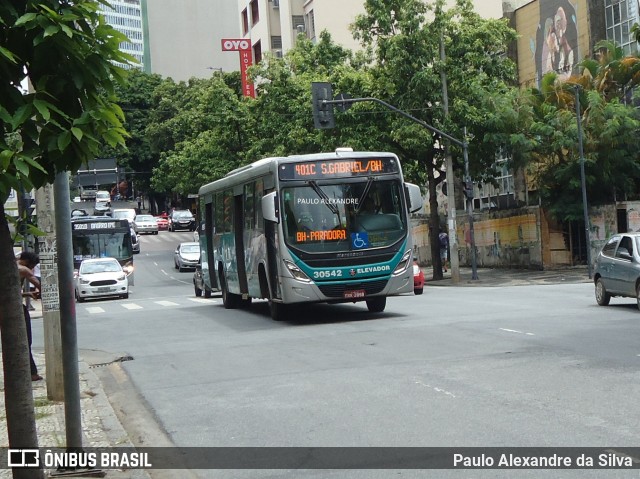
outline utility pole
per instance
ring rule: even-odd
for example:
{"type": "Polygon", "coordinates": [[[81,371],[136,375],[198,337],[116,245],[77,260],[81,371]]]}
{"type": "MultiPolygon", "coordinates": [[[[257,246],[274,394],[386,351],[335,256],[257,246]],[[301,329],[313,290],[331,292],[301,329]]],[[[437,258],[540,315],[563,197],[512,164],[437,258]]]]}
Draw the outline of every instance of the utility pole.
{"type": "Polygon", "coordinates": [[[583,138],[581,120],[581,115],[580,96],[579,94],[580,86],[575,84],[576,113],[577,117],[578,140],[580,164],[581,183],[585,229],[586,248],[588,268],[588,276],[590,280],[592,277],[591,250],[590,233],[590,224],[588,212],[588,208],[586,188],[585,161],[583,147],[583,138]]]}
{"type": "Polygon", "coordinates": [[[73,258],[69,180],[69,172],[59,172],[54,179],[55,217],[57,240],[58,274],[60,302],[62,358],[63,366],[63,379],[65,399],[65,425],[67,449],[77,450],[82,448],[82,432],[79,381],[77,331],[73,278],[73,258]]]}
{"type": "Polygon", "coordinates": [[[36,190],[36,202],[38,214],[38,228],[46,234],[38,238],[41,273],[41,300],[43,314],[47,395],[50,400],[63,401],[64,397],[60,313],[60,305],[58,285],[57,250],[55,220],[54,216],[55,206],[53,188],[50,184],[36,190]]]}
{"type": "MultiPolygon", "coordinates": [[[[458,247],[456,214],[454,186],[455,182],[453,170],[453,162],[448,142],[444,140],[444,146],[446,166],[447,196],[447,222],[450,250],[450,265],[452,277],[452,281],[455,285],[460,282],[460,276],[458,247]]],[[[443,109],[445,120],[449,118],[448,95],[447,78],[444,66],[446,59],[444,43],[444,34],[441,30],[440,35],[440,57],[442,64],[441,72],[440,72],[442,87],[443,109]]],[[[437,212],[432,212],[432,214],[437,214],[437,212]]]]}

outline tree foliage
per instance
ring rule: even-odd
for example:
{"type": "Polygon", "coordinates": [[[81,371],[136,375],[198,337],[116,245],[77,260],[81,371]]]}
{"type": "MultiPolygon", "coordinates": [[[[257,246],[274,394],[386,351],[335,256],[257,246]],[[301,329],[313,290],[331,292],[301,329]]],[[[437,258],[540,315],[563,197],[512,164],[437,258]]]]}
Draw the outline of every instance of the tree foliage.
{"type": "Polygon", "coordinates": [[[638,153],[638,132],[640,128],[640,115],[632,105],[627,105],[630,91],[640,83],[640,62],[637,55],[624,56],[622,49],[612,42],[601,42],[595,46],[600,49],[599,59],[585,59],[582,63],[582,72],[562,82],[553,71],[543,77],[540,88],[531,90],[532,117],[529,130],[530,148],[529,168],[535,181],[543,203],[555,218],[566,221],[582,220],[582,191],[578,147],[579,137],[576,114],[576,99],[580,99],[581,132],[583,144],[588,205],[598,205],[622,199],[636,198],[640,193],[640,157],[638,153]]]}
{"type": "MultiPolygon", "coordinates": [[[[111,62],[127,63],[130,58],[119,51],[119,45],[124,39],[123,35],[104,23],[95,1],[83,0],[64,2],[49,0],[6,0],[0,3],[0,188],[0,260],[3,265],[0,275],[0,328],[2,343],[8,435],[10,447],[37,447],[26,332],[21,303],[19,278],[4,208],[4,204],[12,188],[23,187],[28,190],[51,182],[57,173],[76,169],[84,162],[94,157],[103,141],[113,146],[124,143],[125,131],[122,126],[123,112],[114,102],[114,83],[122,79],[125,72],[111,62]],[[25,80],[31,84],[28,94],[21,91],[25,80]]],[[[30,477],[41,477],[42,471],[35,469],[30,477]]]]}

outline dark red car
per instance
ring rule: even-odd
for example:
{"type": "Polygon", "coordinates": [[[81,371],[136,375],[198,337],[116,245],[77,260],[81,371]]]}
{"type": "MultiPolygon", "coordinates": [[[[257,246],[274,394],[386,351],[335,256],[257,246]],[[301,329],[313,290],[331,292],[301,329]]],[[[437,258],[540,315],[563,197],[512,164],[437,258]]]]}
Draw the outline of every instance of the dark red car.
{"type": "Polygon", "coordinates": [[[168,229],[168,219],[164,217],[160,216],[156,217],[155,218],[158,226],[158,230],[162,230],[167,231],[168,229]]]}

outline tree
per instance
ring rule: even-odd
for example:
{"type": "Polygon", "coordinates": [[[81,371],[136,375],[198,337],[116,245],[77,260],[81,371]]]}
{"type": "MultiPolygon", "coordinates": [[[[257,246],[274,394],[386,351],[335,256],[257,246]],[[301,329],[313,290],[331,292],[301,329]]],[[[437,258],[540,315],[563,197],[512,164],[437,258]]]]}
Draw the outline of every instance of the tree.
{"type": "MultiPolygon", "coordinates": [[[[123,78],[124,72],[111,61],[128,62],[130,57],[119,52],[119,43],[125,40],[124,36],[107,25],[99,14],[97,2],[87,0],[63,2],[52,0],[7,0],[0,4],[0,97],[0,245],[0,260],[4,266],[0,271],[0,328],[4,371],[7,425],[10,447],[36,447],[37,443],[26,334],[20,298],[20,285],[4,205],[12,187],[17,190],[22,184],[27,190],[52,182],[57,173],[76,169],[96,154],[103,140],[114,146],[123,143],[125,132],[122,126],[122,112],[114,102],[113,84],[123,78]],[[31,85],[31,93],[23,94],[21,86],[27,79],[31,85]]],[[[42,477],[40,470],[24,470],[22,477],[42,477]]]]}
{"type": "MultiPolygon", "coordinates": [[[[504,20],[484,20],[476,14],[470,1],[458,0],[452,9],[444,10],[445,1],[441,0],[428,4],[420,0],[366,0],[365,14],[358,16],[353,26],[354,36],[374,51],[376,65],[372,68],[377,96],[456,138],[463,139],[462,127],[466,126],[476,140],[471,144],[470,155],[472,170],[476,176],[490,169],[495,160],[495,151],[509,138],[492,128],[507,124],[497,118],[510,116],[514,110],[503,99],[515,99],[509,84],[515,80],[515,67],[505,54],[508,45],[516,36],[504,20]],[[446,73],[451,101],[451,116],[446,118],[441,108],[443,97],[441,71],[446,73]],[[491,122],[484,121],[490,105],[504,108],[490,113],[496,118],[491,122]],[[448,57],[455,59],[442,62],[440,56],[441,37],[448,57]]],[[[444,154],[442,139],[435,134],[402,118],[395,118],[391,121],[393,142],[388,146],[400,154],[405,164],[410,164],[409,173],[426,179],[431,213],[430,230],[431,255],[434,266],[434,279],[443,278],[437,240],[440,227],[436,187],[446,179],[443,169],[444,154]]],[[[456,149],[456,171],[461,169],[460,151],[456,149]]]]}
{"type": "Polygon", "coordinates": [[[604,204],[622,198],[636,198],[640,192],[638,185],[640,178],[640,158],[638,154],[638,131],[640,127],[640,116],[632,105],[627,105],[628,94],[640,81],[640,62],[637,55],[624,56],[623,51],[615,43],[606,41],[595,45],[600,51],[598,59],[586,59],[581,63],[582,71],[563,82],[552,71],[543,77],[540,88],[531,90],[533,110],[532,120],[528,130],[532,144],[530,162],[530,169],[537,184],[543,204],[554,217],[562,221],[582,221],[582,201],[580,177],[580,159],[577,153],[578,136],[576,117],[576,95],[580,96],[587,194],[590,205],[604,204]]]}

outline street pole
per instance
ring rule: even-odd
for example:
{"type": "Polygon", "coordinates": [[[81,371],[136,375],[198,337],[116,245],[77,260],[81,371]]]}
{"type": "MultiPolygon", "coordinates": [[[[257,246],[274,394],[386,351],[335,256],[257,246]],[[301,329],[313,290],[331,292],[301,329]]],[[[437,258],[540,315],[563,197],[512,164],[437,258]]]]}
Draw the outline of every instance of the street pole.
{"type": "Polygon", "coordinates": [[[46,377],[47,398],[56,401],[64,401],[64,395],[60,309],[56,244],[54,191],[52,185],[46,185],[36,191],[36,204],[38,215],[38,227],[45,235],[38,237],[41,272],[41,302],[43,314],[46,377]]]}
{"type": "Polygon", "coordinates": [[[578,140],[580,164],[581,183],[584,221],[585,225],[587,261],[588,265],[588,276],[590,280],[592,277],[591,251],[590,230],[590,224],[589,219],[586,186],[585,161],[583,147],[583,140],[581,120],[581,111],[579,91],[579,85],[575,85],[576,111],[577,118],[578,140]]]}
{"type": "Polygon", "coordinates": [[[77,332],[73,276],[74,275],[69,180],[69,172],[58,172],[55,178],[54,184],[55,218],[57,238],[58,273],[61,323],[61,335],[65,408],[66,445],[68,450],[78,450],[82,448],[82,434],[79,381],[77,332]]]}
{"type": "MultiPolygon", "coordinates": [[[[453,168],[453,160],[450,151],[449,144],[446,140],[444,144],[446,167],[447,195],[447,222],[450,250],[450,265],[452,277],[452,281],[455,285],[460,282],[460,274],[459,263],[456,214],[454,186],[455,182],[453,168]]],[[[442,86],[443,108],[445,119],[449,118],[447,77],[444,65],[446,59],[443,32],[440,32],[440,58],[443,65],[440,72],[442,86]]],[[[462,141],[466,144],[466,138],[462,141]]],[[[437,211],[431,214],[438,214],[437,211]]]]}
{"type": "Polygon", "coordinates": [[[471,185],[471,178],[469,172],[468,145],[466,140],[467,134],[466,126],[463,130],[464,145],[463,151],[465,174],[465,183],[471,187],[471,192],[465,195],[467,204],[467,210],[469,222],[470,234],[470,242],[472,266],[472,280],[478,280],[477,267],[476,247],[475,242],[474,222],[473,213],[473,199],[472,195],[473,189],[471,185]]]}

